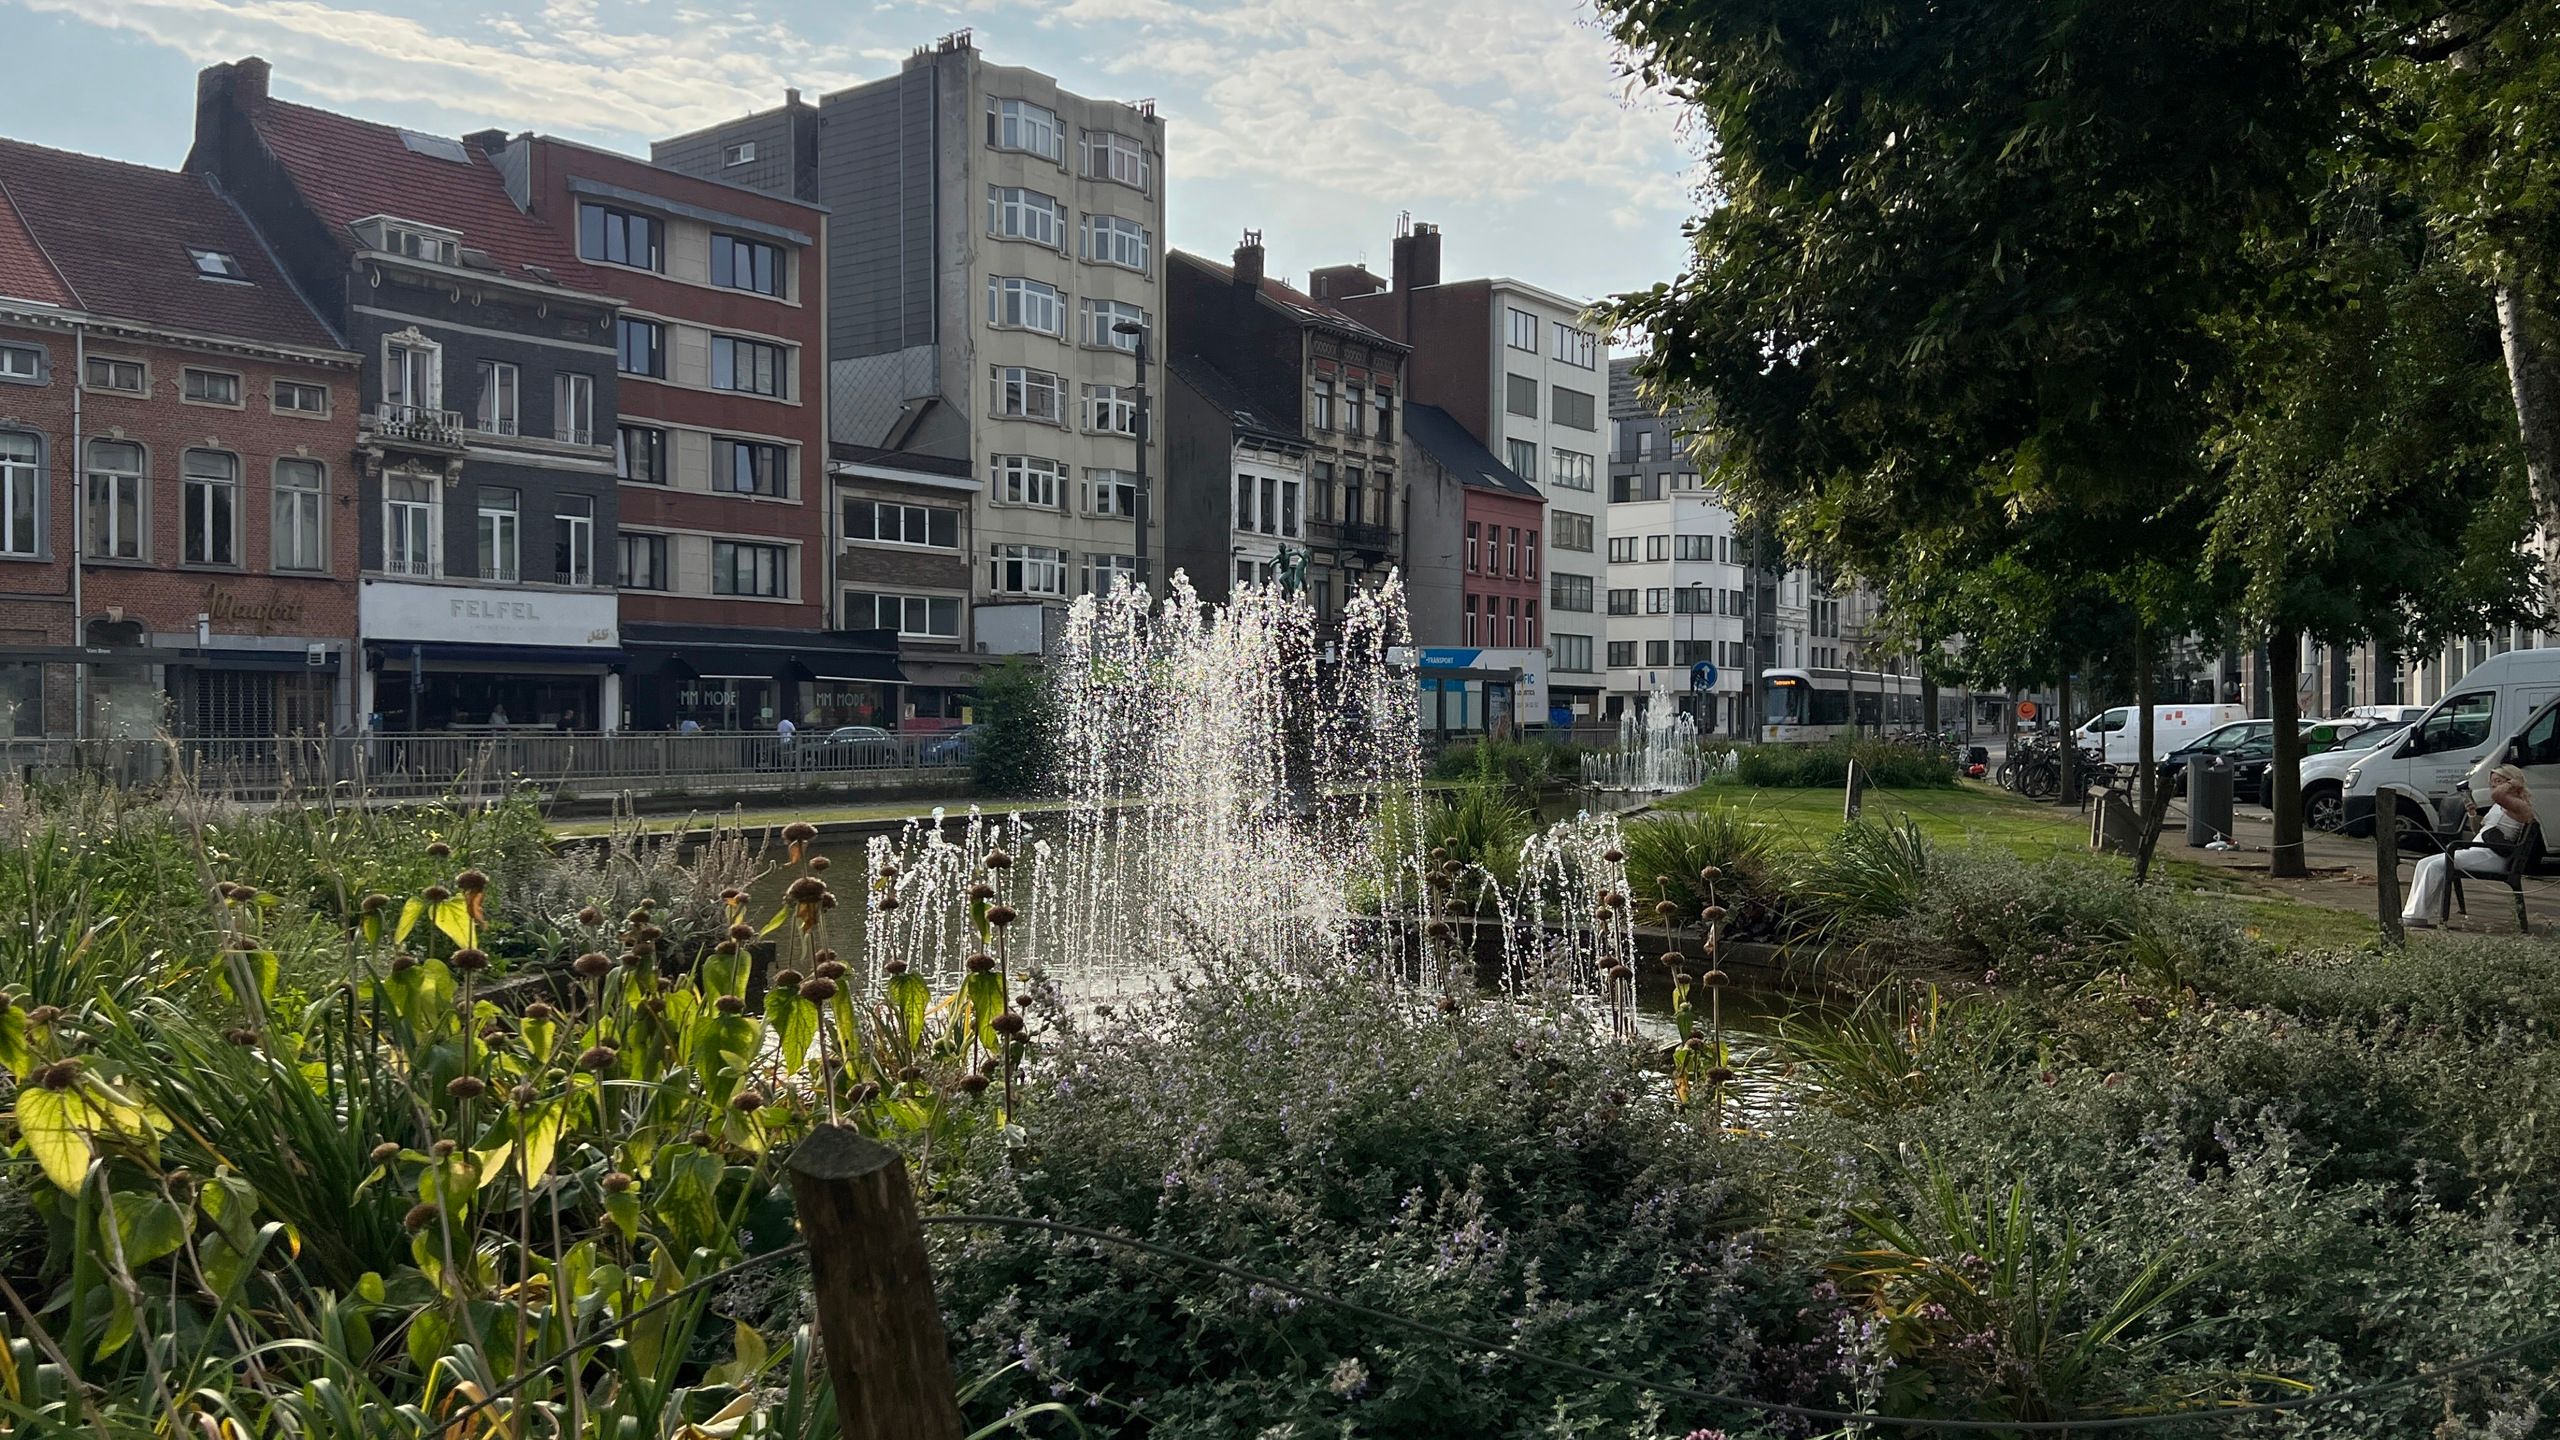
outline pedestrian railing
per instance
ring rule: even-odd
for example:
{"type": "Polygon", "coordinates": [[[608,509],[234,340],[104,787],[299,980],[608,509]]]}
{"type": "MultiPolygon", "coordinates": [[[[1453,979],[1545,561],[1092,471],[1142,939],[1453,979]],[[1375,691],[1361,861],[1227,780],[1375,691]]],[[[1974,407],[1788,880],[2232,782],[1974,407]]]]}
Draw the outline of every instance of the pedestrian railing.
{"type": "Polygon", "coordinates": [[[250,800],[345,789],[386,798],[426,798],[532,787],[555,794],[661,793],[782,791],[834,784],[850,789],[888,781],[903,773],[948,772],[968,765],[967,741],[931,733],[839,740],[805,734],[787,738],[770,733],[594,733],[523,731],[486,733],[442,732],[255,738],[52,739],[0,740],[0,764],[13,779],[33,781],[86,777],[127,787],[182,782],[206,791],[250,800]]]}

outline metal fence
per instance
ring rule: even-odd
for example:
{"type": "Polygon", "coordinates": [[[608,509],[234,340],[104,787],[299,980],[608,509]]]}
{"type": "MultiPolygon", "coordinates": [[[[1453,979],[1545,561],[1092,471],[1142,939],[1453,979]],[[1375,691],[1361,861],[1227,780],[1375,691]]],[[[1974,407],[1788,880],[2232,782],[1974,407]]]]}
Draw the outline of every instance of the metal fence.
{"type": "Polygon", "coordinates": [[[968,741],[933,733],[838,740],[804,734],[787,740],[771,733],[377,733],[358,736],[243,739],[0,740],[0,763],[13,778],[34,781],[87,777],[128,787],[180,783],[245,800],[338,791],[392,798],[482,794],[528,786],[553,794],[729,794],[821,788],[867,789],[967,768],[968,741]]]}

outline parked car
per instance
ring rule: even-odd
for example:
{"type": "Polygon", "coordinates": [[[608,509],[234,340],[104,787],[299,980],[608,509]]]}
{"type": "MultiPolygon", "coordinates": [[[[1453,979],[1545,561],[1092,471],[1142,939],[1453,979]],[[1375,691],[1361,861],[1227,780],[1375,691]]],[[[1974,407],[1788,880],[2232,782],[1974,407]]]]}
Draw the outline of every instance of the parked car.
{"type": "MultiPolygon", "coordinates": [[[[2406,732],[2406,725],[2383,723],[2366,727],[2338,740],[2332,747],[2305,759],[2300,772],[2305,827],[2326,832],[2344,829],[2343,779],[2351,767],[2375,750],[2393,744],[2406,732]]],[[[2272,804],[2266,781],[2261,781],[2257,803],[2272,804]]]]}
{"type": "Polygon", "coordinates": [[[2188,761],[2200,755],[2228,765],[2252,746],[2264,743],[2271,755],[2275,721],[2242,719],[2221,725],[2169,750],[2163,761],[2164,777],[2173,794],[2184,794],[2188,761]]]}
{"type": "MultiPolygon", "coordinates": [[[[2246,719],[2245,709],[2235,704],[2215,705],[2161,705],[2153,707],[2153,759],[2162,761],[2220,727],[2246,719]]],[[[2081,746],[2101,750],[2106,765],[2132,765],[2139,742],[2139,710],[2128,705],[2107,710],[2089,720],[2077,733],[2081,746]]]]}
{"type": "Polygon", "coordinates": [[[891,732],[878,726],[857,725],[836,727],[819,737],[803,760],[803,769],[851,769],[884,767],[895,763],[897,756],[897,737],[891,732]]]}
{"type": "Polygon", "coordinates": [[[2457,796],[2456,786],[2484,760],[2505,752],[2506,744],[2545,703],[2560,695],[2560,648],[2547,647],[2496,654],[2473,668],[2395,742],[2368,752],[2344,777],[2345,828],[2349,834],[2369,835],[2378,814],[2393,815],[2402,834],[2419,843],[2432,838],[2438,808],[2457,796]]]}
{"type": "Polygon", "coordinates": [[[979,727],[973,724],[942,733],[926,743],[921,750],[922,760],[928,764],[949,764],[966,762],[973,752],[979,733],[979,727]]]}

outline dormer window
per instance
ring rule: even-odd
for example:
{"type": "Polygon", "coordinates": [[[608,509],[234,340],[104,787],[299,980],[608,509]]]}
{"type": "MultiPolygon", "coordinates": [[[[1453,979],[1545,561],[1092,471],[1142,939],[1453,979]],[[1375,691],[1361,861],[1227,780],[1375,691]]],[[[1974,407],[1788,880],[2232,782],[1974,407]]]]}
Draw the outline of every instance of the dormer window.
{"type": "Polygon", "coordinates": [[[354,230],[368,248],[434,264],[453,265],[457,263],[461,235],[457,231],[387,216],[373,216],[355,223],[354,230]]]}
{"type": "Polygon", "coordinates": [[[191,247],[188,252],[199,278],[245,282],[245,273],[237,258],[228,252],[191,247]]]}

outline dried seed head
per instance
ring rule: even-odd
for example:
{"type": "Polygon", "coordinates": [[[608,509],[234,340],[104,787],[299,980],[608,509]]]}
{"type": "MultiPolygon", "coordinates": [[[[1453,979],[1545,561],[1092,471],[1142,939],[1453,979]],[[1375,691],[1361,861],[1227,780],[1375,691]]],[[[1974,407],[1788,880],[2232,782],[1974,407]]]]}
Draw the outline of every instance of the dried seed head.
{"type": "Polygon", "coordinates": [[[1623,907],[1625,903],[1625,897],[1614,890],[1603,894],[1600,902],[1603,907],[1613,911],[1623,907]]]}
{"type": "Polygon", "coordinates": [[[754,940],[756,933],[755,928],[751,925],[742,922],[731,925],[727,933],[730,940],[743,944],[754,940]]]}
{"type": "Polygon", "coordinates": [[[1608,967],[1607,974],[1612,980],[1622,980],[1628,978],[1632,973],[1632,968],[1620,961],[1608,967]]]}
{"type": "Polygon", "coordinates": [[[388,907],[390,901],[388,896],[379,892],[373,892],[365,895],[360,903],[361,911],[369,914],[378,913],[388,907]]]}
{"type": "Polygon", "coordinates": [[[430,904],[440,904],[452,897],[451,892],[443,885],[430,885],[422,891],[422,898],[430,904]]]}
{"type": "Polygon", "coordinates": [[[971,884],[967,891],[968,898],[974,901],[985,901],[992,900],[995,894],[994,888],[982,880],[971,884]]]}
{"type": "Polygon", "coordinates": [[[838,954],[834,949],[827,947],[821,947],[812,953],[811,957],[813,964],[821,965],[839,960],[838,954]]]}
{"type": "Polygon", "coordinates": [[[624,1193],[635,1187],[636,1179],[628,1173],[616,1170],[606,1173],[600,1180],[601,1188],[612,1194],[624,1193]]]}
{"type": "Polygon", "coordinates": [[[985,867],[992,871],[1006,871],[1013,865],[1013,857],[1006,851],[1000,848],[990,851],[984,860],[985,867]]]}
{"type": "Polygon", "coordinates": [[[851,1098],[857,1103],[868,1103],[877,1099],[880,1093],[880,1087],[874,1082],[864,1082],[854,1088],[851,1098]]]}
{"type": "Polygon", "coordinates": [[[1450,858],[1450,853],[1445,846],[1434,846],[1430,852],[1430,858],[1434,863],[1447,862],[1450,858]]]}
{"type": "Polygon", "coordinates": [[[55,1091],[67,1090],[75,1083],[82,1067],[78,1059],[63,1059],[39,1068],[35,1073],[38,1085],[43,1089],[55,1091]]]}
{"type": "Polygon", "coordinates": [[[449,1158],[459,1147],[458,1142],[447,1137],[435,1141],[430,1147],[430,1154],[437,1159],[449,1158]]]}
{"type": "Polygon", "coordinates": [[[513,1087],[510,1092],[510,1101],[519,1108],[528,1108],[539,1100],[538,1088],[526,1082],[513,1087]]]}
{"type": "Polygon", "coordinates": [[[1009,1010],[999,1014],[990,1022],[991,1026],[998,1034],[1010,1037],[1020,1035],[1026,1027],[1023,1015],[1009,1010]]]}
{"type": "Polygon", "coordinates": [[[27,1018],[30,1023],[42,1026],[49,1026],[59,1019],[63,1012],[60,1007],[48,1004],[35,1006],[28,1011],[27,1018]]]}
{"type": "Polygon", "coordinates": [[[1716,1066],[1707,1070],[1706,1077],[1711,1084],[1721,1086],[1732,1082],[1735,1078],[1735,1072],[1728,1067],[1716,1066]]]}
{"type": "Polygon", "coordinates": [[[990,925],[1000,928],[1011,925],[1016,920],[1016,912],[1010,905],[996,904],[988,908],[986,919],[990,925]]]}
{"type": "Polygon", "coordinates": [[[384,1164],[400,1155],[401,1148],[397,1143],[385,1141],[374,1146],[369,1153],[369,1157],[375,1164],[384,1164]]]}
{"type": "Polygon", "coordinates": [[[404,973],[413,968],[419,963],[416,957],[405,954],[394,957],[390,963],[390,971],[396,975],[404,973]]]}
{"type": "Polygon", "coordinates": [[[829,857],[822,855],[817,855],[810,858],[807,862],[807,868],[814,873],[822,873],[829,869],[831,864],[829,857]]]}
{"type": "Polygon", "coordinates": [[[1444,920],[1432,920],[1425,926],[1426,934],[1435,939],[1447,939],[1455,934],[1454,926],[1444,920]]]}
{"type": "Polygon", "coordinates": [[[457,891],[465,895],[485,893],[489,885],[489,877],[482,871],[476,868],[463,870],[452,883],[457,891]]]}
{"type": "Polygon", "coordinates": [[[472,1075],[461,1075],[448,1082],[447,1093],[457,1099],[473,1099],[485,1094],[488,1088],[486,1081],[472,1075]]]}
{"type": "Polygon", "coordinates": [[[1604,861],[1611,864],[1618,864],[1626,858],[1623,850],[1612,847],[1603,852],[1604,861]]]}
{"type": "Polygon", "coordinates": [[[1693,1053],[1705,1053],[1710,1047],[1707,1038],[1703,1035],[1692,1035],[1684,1043],[1684,1048],[1693,1053]]]}
{"type": "Polygon", "coordinates": [[[734,995],[722,995],[715,1001],[715,1008],[722,1015],[740,1015],[746,1007],[743,999],[734,995]]]}
{"type": "Polygon", "coordinates": [[[784,968],[776,971],[770,977],[770,987],[777,992],[787,992],[796,994],[797,988],[805,977],[796,969],[784,968]]]}
{"type": "Polygon", "coordinates": [[[411,1206],[405,1213],[402,1222],[405,1229],[414,1232],[423,1230],[436,1219],[439,1212],[436,1206],[424,1202],[411,1206]]]}
{"type": "Polygon", "coordinates": [[[985,973],[994,969],[996,963],[992,955],[981,952],[969,955],[964,962],[965,967],[969,973],[985,973]]]}
{"type": "Polygon", "coordinates": [[[742,1091],[730,1100],[731,1108],[746,1113],[751,1113],[764,1107],[767,1102],[764,1094],[752,1089],[742,1091]]]}
{"type": "Polygon", "coordinates": [[[1701,978],[1706,985],[1714,987],[1721,987],[1729,982],[1729,976],[1719,968],[1707,971],[1701,978]]]}
{"type": "Polygon", "coordinates": [[[1724,906],[1712,904],[1701,908],[1701,918],[1708,923],[1712,924],[1720,922],[1727,918],[1728,912],[1724,906]]]}
{"type": "Polygon", "coordinates": [[[717,1144],[716,1138],[707,1130],[696,1130],[687,1137],[687,1143],[703,1148],[714,1148],[717,1144]]]}
{"type": "Polygon", "coordinates": [[[426,852],[429,857],[439,859],[449,858],[452,853],[451,846],[443,841],[436,841],[429,844],[426,848],[426,852]]]}
{"type": "Polygon", "coordinates": [[[1658,918],[1668,919],[1677,913],[1678,907],[1675,903],[1668,900],[1663,900],[1655,903],[1652,910],[1658,918]]]}
{"type": "Polygon", "coordinates": [[[1721,878],[1724,873],[1719,866],[1711,865],[1703,866],[1699,872],[1700,879],[1704,882],[1711,883],[1721,878]]]}
{"type": "Polygon", "coordinates": [[[557,1014],[556,1008],[547,1002],[538,1000],[528,1004],[522,1014],[522,1019],[526,1021],[539,1022],[551,1021],[557,1014]]]}
{"type": "Polygon", "coordinates": [[[601,1071],[613,1065],[618,1057],[614,1047],[599,1044],[588,1048],[578,1056],[577,1063],[580,1068],[593,1072],[601,1071]]]}
{"type": "Polygon", "coordinates": [[[809,876],[803,876],[793,881],[786,891],[786,897],[790,902],[798,904],[813,904],[829,891],[825,881],[809,876]]]}
{"type": "Polygon", "coordinates": [[[1445,1015],[1455,1013],[1459,1008],[1459,1003],[1455,997],[1444,995],[1437,1001],[1438,1012],[1445,1015]]]}
{"type": "Polygon", "coordinates": [[[602,912],[595,905],[588,905],[579,910],[575,918],[580,925],[590,929],[600,928],[604,922],[602,912]]]}
{"type": "Polygon", "coordinates": [[[824,978],[840,981],[849,969],[843,963],[830,957],[819,961],[814,968],[814,973],[824,978]]]}
{"type": "Polygon", "coordinates": [[[909,963],[901,959],[891,959],[883,964],[883,973],[892,976],[903,975],[909,971],[909,963]]]}
{"type": "Polygon", "coordinates": [[[820,897],[818,904],[822,911],[830,911],[838,906],[838,898],[834,893],[830,892],[820,897]]]}
{"type": "Polygon", "coordinates": [[[453,969],[466,973],[473,973],[486,969],[490,963],[487,954],[476,948],[465,948],[455,952],[449,962],[453,969]]]}
{"type": "Polygon", "coordinates": [[[653,944],[663,938],[664,932],[660,927],[653,924],[640,927],[638,934],[638,938],[642,943],[653,944]]]}
{"type": "Polygon", "coordinates": [[[815,826],[802,820],[788,823],[780,832],[780,836],[783,841],[790,844],[804,844],[817,838],[818,832],[815,826]]]}
{"type": "Polygon", "coordinates": [[[592,979],[601,977],[611,970],[611,961],[600,952],[589,952],[578,957],[573,963],[573,970],[580,976],[592,979]]]}
{"type": "Polygon", "coordinates": [[[666,1006],[665,1000],[660,996],[652,995],[644,998],[639,1002],[640,1008],[644,1013],[654,1017],[663,1016],[666,1006]]]}
{"type": "Polygon", "coordinates": [[[902,1068],[899,1073],[898,1078],[903,1082],[911,1084],[921,1080],[924,1072],[920,1067],[911,1064],[902,1068]]]}
{"type": "Polygon", "coordinates": [[[877,908],[882,912],[891,912],[901,908],[903,903],[894,892],[881,894],[877,901],[877,908]]]}
{"type": "Polygon", "coordinates": [[[649,956],[636,948],[624,952],[619,958],[620,962],[626,969],[637,970],[645,968],[649,963],[649,956]]]}
{"type": "Polygon", "coordinates": [[[814,977],[800,984],[798,991],[801,998],[814,1003],[822,1003],[835,997],[839,989],[836,981],[822,977],[814,977]]]}
{"type": "Polygon", "coordinates": [[[989,1088],[990,1082],[987,1076],[975,1072],[966,1076],[959,1082],[960,1088],[972,1095],[980,1094],[989,1088]]]}
{"type": "Polygon", "coordinates": [[[253,1047],[259,1043],[260,1035],[254,1027],[236,1027],[223,1031],[224,1040],[233,1045],[244,1048],[253,1047]]]}
{"type": "Polygon", "coordinates": [[[725,956],[733,955],[737,953],[739,949],[738,941],[724,938],[712,947],[713,953],[725,956]]]}

